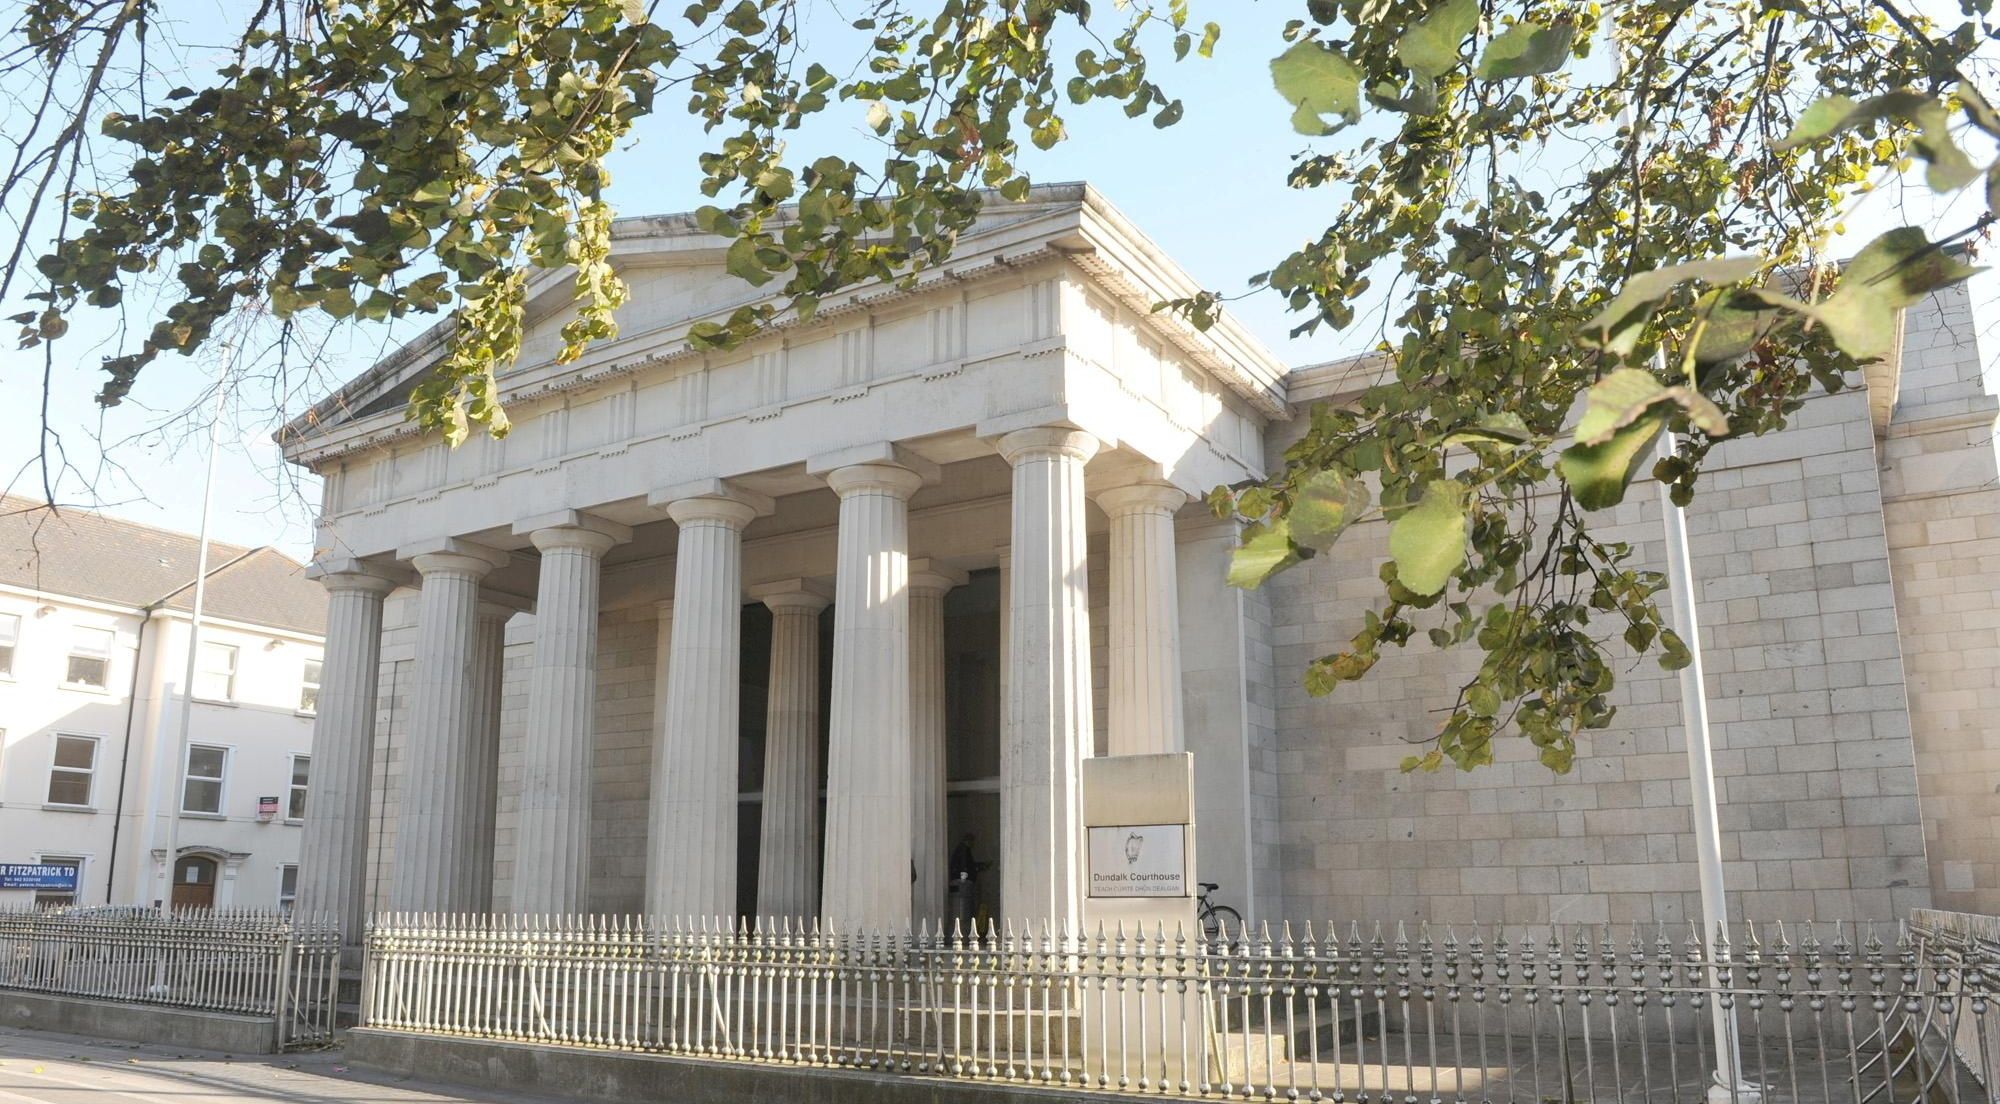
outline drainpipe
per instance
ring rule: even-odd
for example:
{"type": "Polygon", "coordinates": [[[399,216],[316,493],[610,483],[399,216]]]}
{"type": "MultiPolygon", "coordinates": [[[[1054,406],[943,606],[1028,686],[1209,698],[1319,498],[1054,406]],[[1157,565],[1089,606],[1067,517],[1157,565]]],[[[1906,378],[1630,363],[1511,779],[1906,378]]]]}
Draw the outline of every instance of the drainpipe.
{"type": "Polygon", "coordinates": [[[120,837],[123,830],[123,811],[125,806],[128,764],[135,735],[136,707],[141,675],[146,666],[145,657],[146,632],[158,602],[140,609],[141,623],[138,630],[132,675],[128,692],[128,706],[124,729],[124,738],[118,770],[117,796],[114,807],[113,831],[106,871],[106,904],[115,903],[116,884],[115,880],[120,837]]]}

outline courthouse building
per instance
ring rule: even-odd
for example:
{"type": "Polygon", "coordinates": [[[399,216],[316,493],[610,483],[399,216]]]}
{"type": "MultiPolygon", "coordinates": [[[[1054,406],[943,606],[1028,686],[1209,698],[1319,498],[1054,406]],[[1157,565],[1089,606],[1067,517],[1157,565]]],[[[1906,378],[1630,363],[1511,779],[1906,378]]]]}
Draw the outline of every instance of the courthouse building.
{"type": "MultiPolygon", "coordinates": [[[[1199,286],[1093,190],[1061,184],[991,208],[946,264],[906,287],[860,286],[728,353],[691,350],[686,331],[761,295],[723,272],[721,248],[685,215],[621,220],[614,253],[632,292],[619,336],[569,366],[553,363],[570,288],[558,275],[533,283],[524,355],[500,380],[516,429],[450,449],[404,420],[406,397],[443,351],[441,326],[346,385],[282,434],[288,457],[325,477],[317,572],[330,600],[300,887],[302,907],[334,913],[354,932],[371,910],[822,916],[844,926],[946,916],[954,849],[977,860],[969,903],[984,916],[1073,919],[1081,914],[1078,779],[1085,756],[1188,750],[1195,759],[1198,875],[1249,917],[1516,922],[1678,920],[1697,911],[1677,683],[1648,660],[1622,668],[1614,727],[1586,738],[1573,773],[1557,778],[1504,738],[1500,763],[1470,774],[1402,775],[1398,762],[1433,731],[1472,658],[1412,646],[1326,699],[1304,695],[1303,666],[1351,637],[1375,595],[1385,532],[1374,524],[1254,593],[1224,584],[1236,530],[1194,501],[1207,489],[1269,472],[1313,405],[1355,393],[1375,371],[1369,360],[1289,367],[1228,318],[1202,333],[1152,306],[1199,286]]],[[[1902,355],[1870,372],[1868,388],[1812,399],[1785,433],[1728,444],[1690,514],[1731,892],[1739,915],[1888,917],[1920,903],[2000,911],[1999,504],[1993,432],[1997,407],[1962,287],[1910,310],[1902,355]]],[[[1642,485],[1599,523],[1660,564],[1658,496],[1642,485]]]]}

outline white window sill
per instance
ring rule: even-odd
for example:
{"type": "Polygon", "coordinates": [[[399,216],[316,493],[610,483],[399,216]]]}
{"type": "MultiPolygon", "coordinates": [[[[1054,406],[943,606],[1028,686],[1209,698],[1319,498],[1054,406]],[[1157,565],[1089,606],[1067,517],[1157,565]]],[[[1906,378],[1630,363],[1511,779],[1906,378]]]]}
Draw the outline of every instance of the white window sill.
{"type": "Polygon", "coordinates": [[[282,818],[281,823],[288,826],[301,827],[305,822],[303,818],[288,818],[282,818]]]}
{"type": "Polygon", "coordinates": [[[63,682],[58,684],[58,688],[63,690],[81,693],[86,693],[104,696],[108,696],[110,692],[108,687],[96,685],[80,683],[63,682]]]}
{"type": "Polygon", "coordinates": [[[185,819],[194,819],[220,821],[227,820],[227,815],[217,812],[211,812],[188,810],[183,809],[179,815],[185,819]]]}
{"type": "Polygon", "coordinates": [[[45,811],[91,814],[95,814],[98,810],[93,806],[76,805],[56,803],[45,803],[40,807],[45,811]]]}
{"type": "Polygon", "coordinates": [[[294,710],[295,716],[310,719],[315,719],[317,715],[316,709],[312,711],[304,710],[294,710]]]}
{"type": "Polygon", "coordinates": [[[197,704],[234,708],[240,704],[236,701],[231,699],[219,699],[200,696],[196,696],[192,699],[197,704]]]}

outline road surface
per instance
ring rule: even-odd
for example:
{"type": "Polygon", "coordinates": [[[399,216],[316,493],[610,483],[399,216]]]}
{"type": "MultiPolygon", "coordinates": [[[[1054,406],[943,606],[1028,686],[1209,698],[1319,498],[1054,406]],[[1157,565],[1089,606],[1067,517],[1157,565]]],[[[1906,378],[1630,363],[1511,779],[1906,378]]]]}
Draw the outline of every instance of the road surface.
{"type": "Polygon", "coordinates": [[[263,1057],[243,1057],[0,1028],[0,1104],[237,1104],[242,1101],[281,1104],[547,1104],[552,1098],[469,1090],[404,1081],[348,1070],[339,1050],[263,1057]]]}

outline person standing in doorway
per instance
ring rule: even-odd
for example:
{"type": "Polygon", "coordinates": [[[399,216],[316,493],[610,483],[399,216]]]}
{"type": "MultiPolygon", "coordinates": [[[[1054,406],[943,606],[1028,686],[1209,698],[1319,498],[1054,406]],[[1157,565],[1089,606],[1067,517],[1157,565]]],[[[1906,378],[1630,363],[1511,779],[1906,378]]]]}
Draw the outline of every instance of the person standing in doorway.
{"type": "Polygon", "coordinates": [[[966,832],[953,850],[949,859],[950,893],[953,918],[964,932],[970,933],[976,917],[977,879],[981,864],[975,860],[974,833],[966,832]]]}

